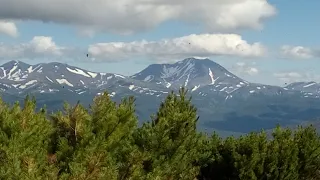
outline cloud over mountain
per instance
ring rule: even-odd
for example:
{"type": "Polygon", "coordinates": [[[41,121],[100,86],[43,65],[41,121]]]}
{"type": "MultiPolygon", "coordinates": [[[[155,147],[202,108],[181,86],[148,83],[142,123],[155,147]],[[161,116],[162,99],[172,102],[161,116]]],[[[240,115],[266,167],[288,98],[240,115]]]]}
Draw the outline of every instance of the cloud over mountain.
{"type": "Polygon", "coordinates": [[[244,40],[243,40],[241,36],[236,34],[201,34],[199,35],[194,34],[186,36],[170,39],[163,39],[159,41],[146,41],[146,40],[130,42],[117,42],[99,43],[90,45],[88,51],[94,58],[106,60],[123,59],[145,56],[151,59],[165,60],[166,59],[180,59],[186,57],[194,56],[205,57],[223,55],[249,57],[259,57],[264,55],[266,50],[259,42],[251,44],[244,40]]]}
{"type": "Polygon", "coordinates": [[[52,37],[42,36],[34,36],[33,39],[28,42],[24,43],[16,44],[8,44],[0,43],[0,50],[1,58],[4,59],[25,59],[42,58],[40,57],[49,58],[54,58],[60,56],[67,56],[68,48],[63,47],[59,46],[54,42],[52,37]]]}
{"type": "Polygon", "coordinates": [[[172,20],[181,20],[188,23],[194,23],[202,26],[210,32],[229,32],[241,29],[261,29],[263,20],[276,15],[276,9],[266,0],[173,0],[119,0],[115,1],[111,0],[93,0],[89,1],[83,0],[42,0],[41,2],[37,0],[0,0],[0,19],[33,20],[37,21],[50,22],[75,26],[85,30],[85,32],[99,31],[126,34],[148,30],[154,28],[160,24],[172,20]]]}
{"type": "Polygon", "coordinates": [[[134,58],[145,58],[153,60],[163,61],[168,60],[172,61],[187,57],[196,56],[200,57],[221,56],[227,55],[228,56],[251,57],[259,57],[264,55],[266,50],[264,46],[258,42],[250,44],[239,35],[233,34],[202,34],[198,35],[192,34],[192,35],[169,39],[164,39],[157,41],[147,41],[147,40],[128,42],[116,42],[98,43],[89,45],[87,50],[82,49],[75,47],[66,47],[56,44],[52,37],[44,36],[36,36],[28,42],[14,44],[0,43],[0,52],[2,55],[1,59],[24,59],[47,58],[55,58],[59,57],[64,58],[70,58],[77,61],[81,55],[83,61],[106,61],[104,62],[127,60],[134,58]],[[84,58],[88,50],[90,57],[88,58],[84,58]]]}

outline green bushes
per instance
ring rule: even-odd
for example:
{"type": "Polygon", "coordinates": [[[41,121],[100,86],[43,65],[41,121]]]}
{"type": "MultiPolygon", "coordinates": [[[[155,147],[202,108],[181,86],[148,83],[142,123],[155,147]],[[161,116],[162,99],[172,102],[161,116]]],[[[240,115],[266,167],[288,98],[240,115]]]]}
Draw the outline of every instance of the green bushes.
{"type": "Polygon", "coordinates": [[[0,100],[0,179],[80,179],[141,180],[174,179],[191,180],[197,179],[206,180],[216,179],[223,180],[237,179],[250,180],[271,180],[320,179],[320,139],[313,127],[301,128],[294,132],[288,129],[277,127],[274,131],[272,139],[268,139],[265,132],[247,134],[237,139],[232,137],[223,140],[216,133],[210,137],[195,130],[198,119],[196,109],[191,103],[191,99],[187,98],[186,90],[181,89],[178,94],[171,93],[160,106],[158,112],[151,117],[151,121],[138,128],[135,112],[134,98],[125,98],[119,105],[112,101],[106,92],[95,98],[91,107],[87,110],[79,103],[72,108],[66,103],[64,112],[59,112],[48,116],[45,109],[35,112],[35,101],[27,97],[23,109],[17,104],[10,107],[0,100]]]}

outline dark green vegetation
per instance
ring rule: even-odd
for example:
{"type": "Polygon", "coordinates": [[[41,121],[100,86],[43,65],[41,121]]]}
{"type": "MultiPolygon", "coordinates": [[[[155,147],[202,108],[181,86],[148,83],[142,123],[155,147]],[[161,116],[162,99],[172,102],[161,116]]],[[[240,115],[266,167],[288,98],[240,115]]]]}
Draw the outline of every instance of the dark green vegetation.
{"type": "Polygon", "coordinates": [[[138,128],[134,97],[126,98],[117,104],[105,93],[95,98],[90,108],[85,108],[79,103],[72,107],[66,104],[63,112],[48,114],[45,109],[35,110],[36,102],[27,97],[22,108],[17,102],[12,107],[0,101],[0,179],[40,179],[86,179],[135,180],[174,179],[191,180],[198,179],[209,180],[213,179],[276,180],[320,179],[320,138],[313,127],[299,128],[295,131],[278,127],[273,132],[273,138],[269,139],[265,132],[253,133],[237,138],[230,137],[223,140],[215,134],[211,136],[197,132],[196,125],[198,120],[197,111],[186,94],[185,90],[181,89],[178,95],[171,92],[160,106],[157,113],[151,117],[151,121],[138,128]]]}

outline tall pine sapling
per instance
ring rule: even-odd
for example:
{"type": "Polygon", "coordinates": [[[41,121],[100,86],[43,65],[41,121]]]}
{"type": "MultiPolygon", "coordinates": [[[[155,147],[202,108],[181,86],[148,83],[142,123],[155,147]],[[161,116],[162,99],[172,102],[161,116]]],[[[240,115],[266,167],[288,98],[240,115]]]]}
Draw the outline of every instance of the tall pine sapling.
{"type": "Polygon", "coordinates": [[[140,129],[135,142],[146,151],[144,166],[148,179],[156,178],[189,179],[194,179],[198,172],[198,167],[194,167],[193,164],[196,158],[197,152],[197,144],[200,138],[196,131],[196,124],[198,120],[197,111],[195,107],[191,103],[191,98],[187,98],[187,90],[181,88],[178,95],[171,92],[160,106],[160,107],[157,113],[152,119],[152,123],[147,123],[140,129]]]}

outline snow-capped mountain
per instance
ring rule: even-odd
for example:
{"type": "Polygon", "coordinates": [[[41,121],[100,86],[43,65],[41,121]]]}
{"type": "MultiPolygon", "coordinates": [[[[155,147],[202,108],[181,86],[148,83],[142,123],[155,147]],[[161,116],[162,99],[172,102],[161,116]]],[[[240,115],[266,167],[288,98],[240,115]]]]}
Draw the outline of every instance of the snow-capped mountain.
{"type": "Polygon", "coordinates": [[[284,88],[276,86],[272,86],[247,82],[233,74],[220,65],[208,59],[201,59],[190,58],[171,64],[152,64],[140,72],[130,77],[111,73],[92,72],[84,69],[60,63],[55,62],[30,65],[20,61],[10,61],[0,66],[0,90],[13,94],[40,93],[52,93],[67,90],[78,94],[89,93],[98,93],[107,89],[112,94],[126,93],[127,94],[131,92],[148,95],[157,95],[155,96],[165,95],[172,90],[184,86],[191,90],[192,94],[198,96],[204,96],[220,94],[227,99],[237,95],[248,97],[252,94],[256,94],[279,95],[298,91],[304,96],[318,96],[320,92],[320,85],[314,82],[304,83],[293,83],[284,88]]]}
{"type": "MultiPolygon", "coordinates": [[[[245,97],[255,94],[278,95],[289,93],[294,89],[285,88],[248,82],[238,77],[220,65],[208,59],[203,59],[190,58],[171,64],[154,64],[150,65],[145,69],[138,73],[134,74],[131,78],[141,81],[158,84],[170,89],[177,89],[184,86],[191,90],[196,95],[206,96],[209,94],[222,94],[227,99],[231,98],[235,95],[239,95],[245,97]]],[[[317,96],[320,94],[301,91],[302,95],[317,96]]]]}
{"type": "MultiPolygon", "coordinates": [[[[34,65],[30,65],[20,61],[11,61],[0,66],[0,87],[2,91],[13,93],[27,93],[31,92],[50,93],[68,90],[80,94],[90,91],[93,92],[98,91],[102,91],[106,89],[117,90],[121,91],[121,88],[140,90],[143,88],[147,94],[149,89],[145,87],[148,84],[141,82],[135,82],[135,80],[122,75],[110,73],[100,73],[88,71],[83,69],[65,64],[55,62],[49,63],[42,63],[34,65]]],[[[113,91],[110,93],[114,94],[117,93],[113,91]]]]}
{"type": "Polygon", "coordinates": [[[142,71],[130,77],[131,78],[142,81],[155,83],[160,84],[168,88],[178,88],[182,86],[195,90],[202,86],[220,84],[238,84],[243,85],[249,83],[241,79],[225,69],[225,68],[214,62],[208,59],[201,59],[189,58],[182,61],[172,64],[152,64],[142,71]]]}
{"type": "Polygon", "coordinates": [[[166,97],[169,92],[183,86],[190,90],[193,98],[193,103],[197,106],[200,119],[199,128],[215,129],[217,128],[224,131],[243,132],[264,128],[272,128],[276,123],[290,124],[299,122],[303,119],[315,118],[320,116],[320,108],[319,94],[320,85],[314,82],[292,83],[285,87],[273,86],[248,82],[236,76],[220,65],[208,59],[201,59],[189,58],[172,64],[154,64],[134,75],[129,77],[111,73],[94,72],[66,64],[54,62],[31,65],[20,61],[10,61],[0,66],[0,85],[1,97],[6,101],[12,102],[23,99],[26,94],[32,94],[36,96],[39,106],[46,104],[49,109],[56,110],[62,107],[63,101],[74,102],[78,100],[88,105],[96,95],[106,90],[117,101],[125,97],[132,95],[136,97],[137,114],[142,121],[148,120],[150,115],[156,111],[161,100],[166,97]]]}

